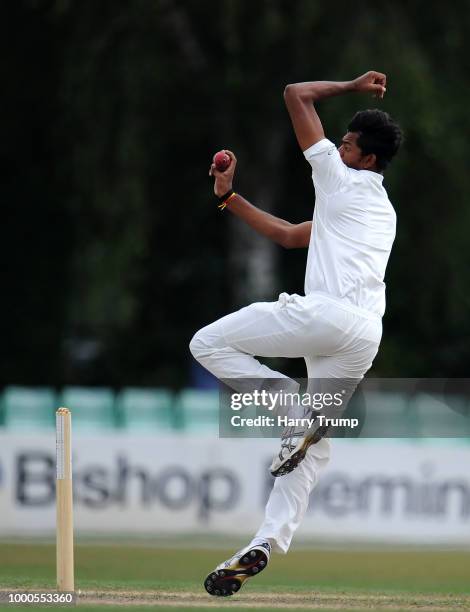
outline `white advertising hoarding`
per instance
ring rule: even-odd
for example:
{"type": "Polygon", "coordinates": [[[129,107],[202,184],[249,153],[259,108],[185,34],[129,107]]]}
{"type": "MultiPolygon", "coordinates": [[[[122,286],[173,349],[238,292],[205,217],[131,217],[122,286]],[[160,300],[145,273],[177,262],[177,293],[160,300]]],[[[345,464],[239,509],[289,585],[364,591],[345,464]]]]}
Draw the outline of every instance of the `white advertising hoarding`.
{"type": "MultiPolygon", "coordinates": [[[[110,434],[93,437],[76,435],[73,441],[74,505],[76,531],[82,533],[164,533],[203,532],[248,534],[255,531],[263,517],[264,506],[272,484],[268,468],[278,443],[275,439],[219,439],[214,437],[190,436],[155,437],[110,434]]],[[[435,544],[470,544],[470,445],[450,441],[424,442],[379,440],[375,442],[336,440],[332,442],[332,458],[311,498],[309,510],[296,538],[371,541],[435,544]]],[[[21,435],[2,432],[0,436],[0,536],[47,534],[55,529],[55,435],[21,435]]]]}

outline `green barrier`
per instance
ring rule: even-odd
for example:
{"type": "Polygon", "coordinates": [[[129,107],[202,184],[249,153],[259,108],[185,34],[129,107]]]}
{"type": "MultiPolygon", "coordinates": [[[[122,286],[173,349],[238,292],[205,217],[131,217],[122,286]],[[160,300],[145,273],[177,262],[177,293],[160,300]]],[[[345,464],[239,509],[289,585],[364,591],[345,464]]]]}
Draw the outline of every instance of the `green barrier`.
{"type": "Polygon", "coordinates": [[[119,426],[130,431],[154,431],[171,430],[174,426],[174,418],[173,414],[174,396],[172,392],[166,389],[146,388],[125,388],[117,396],[116,403],[118,422],[119,426]]]}
{"type": "Polygon", "coordinates": [[[10,429],[19,430],[33,430],[54,428],[55,411],[57,404],[57,396],[55,391],[50,388],[37,388],[17,386],[10,386],[5,388],[2,399],[3,413],[3,418],[5,426],[10,429]]]}

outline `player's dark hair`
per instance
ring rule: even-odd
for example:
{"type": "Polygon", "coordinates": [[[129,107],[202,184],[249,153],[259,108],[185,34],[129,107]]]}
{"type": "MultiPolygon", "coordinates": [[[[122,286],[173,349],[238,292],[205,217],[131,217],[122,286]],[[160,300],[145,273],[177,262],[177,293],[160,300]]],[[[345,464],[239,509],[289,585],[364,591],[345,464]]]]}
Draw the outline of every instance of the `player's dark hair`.
{"type": "Polygon", "coordinates": [[[377,109],[368,109],[356,113],[352,119],[348,126],[348,131],[358,133],[357,144],[361,150],[363,155],[376,154],[376,168],[380,171],[385,169],[397,152],[403,140],[403,133],[398,123],[393,120],[388,113],[377,109]]]}

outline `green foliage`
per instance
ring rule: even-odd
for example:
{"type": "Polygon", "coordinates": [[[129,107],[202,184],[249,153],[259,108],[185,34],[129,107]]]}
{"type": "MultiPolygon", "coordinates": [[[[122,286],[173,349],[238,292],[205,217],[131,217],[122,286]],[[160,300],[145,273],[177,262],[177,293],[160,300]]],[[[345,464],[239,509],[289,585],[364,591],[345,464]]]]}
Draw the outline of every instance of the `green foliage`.
{"type": "Polygon", "coordinates": [[[425,3],[276,2],[144,0],[93,3],[74,0],[23,0],[0,7],[3,54],[2,199],[6,213],[1,231],[6,270],[1,317],[6,345],[1,362],[4,383],[186,384],[190,362],[187,342],[199,327],[252,299],[276,299],[276,290],[302,291],[305,253],[253,251],[263,240],[216,210],[207,171],[212,154],[223,146],[236,151],[239,160],[237,188],[259,205],[295,222],[311,218],[314,199],[309,173],[294,140],[282,97],[284,85],[297,80],[351,78],[373,67],[389,74],[388,93],[383,102],[350,96],[324,102],[318,107],[329,138],[339,139],[349,118],[359,108],[380,104],[402,123],[407,138],[403,150],[386,177],[386,186],[399,215],[398,236],[387,273],[388,303],[382,348],[375,365],[375,374],[409,376],[465,376],[470,350],[468,346],[470,291],[467,279],[470,256],[466,247],[470,210],[466,204],[470,178],[466,165],[466,140],[470,119],[467,111],[469,8],[463,1],[444,6],[425,3]],[[272,258],[273,278],[257,278],[249,256],[272,258]]]}

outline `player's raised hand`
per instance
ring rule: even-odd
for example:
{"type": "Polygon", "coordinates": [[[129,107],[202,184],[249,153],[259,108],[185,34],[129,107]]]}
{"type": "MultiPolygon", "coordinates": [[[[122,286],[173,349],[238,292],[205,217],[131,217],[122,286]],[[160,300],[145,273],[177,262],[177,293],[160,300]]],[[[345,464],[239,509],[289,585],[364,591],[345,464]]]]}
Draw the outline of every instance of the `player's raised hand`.
{"type": "Polygon", "coordinates": [[[232,190],[233,179],[237,162],[236,156],[233,152],[224,149],[223,152],[225,153],[230,157],[231,161],[227,169],[223,171],[218,170],[213,162],[209,170],[209,176],[213,176],[215,178],[214,187],[214,193],[219,197],[227,193],[231,188],[232,190]]]}
{"type": "Polygon", "coordinates": [[[352,84],[353,84],[355,91],[362,92],[369,92],[373,93],[374,97],[383,98],[386,91],[386,75],[376,71],[368,71],[367,73],[353,80],[352,84]]]}

